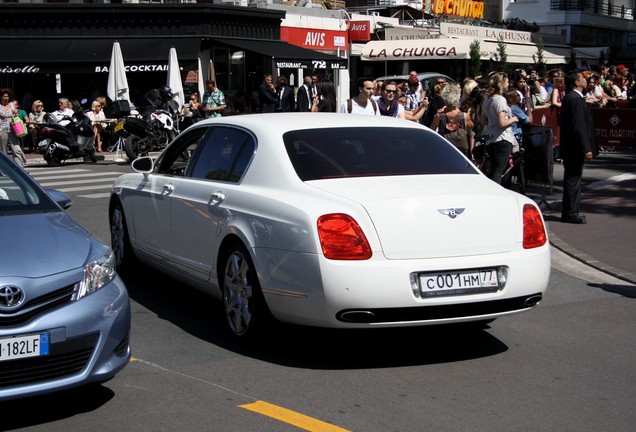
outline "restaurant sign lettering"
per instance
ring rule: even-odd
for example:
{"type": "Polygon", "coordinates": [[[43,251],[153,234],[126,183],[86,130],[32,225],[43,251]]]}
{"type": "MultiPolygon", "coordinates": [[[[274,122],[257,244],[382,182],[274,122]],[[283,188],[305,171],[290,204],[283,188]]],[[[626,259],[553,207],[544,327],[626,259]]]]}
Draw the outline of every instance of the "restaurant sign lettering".
{"type": "Polygon", "coordinates": [[[485,3],[471,0],[435,0],[433,4],[433,14],[444,14],[454,16],[464,17],[476,19],[483,19],[484,15],[484,4],[485,3]]]}

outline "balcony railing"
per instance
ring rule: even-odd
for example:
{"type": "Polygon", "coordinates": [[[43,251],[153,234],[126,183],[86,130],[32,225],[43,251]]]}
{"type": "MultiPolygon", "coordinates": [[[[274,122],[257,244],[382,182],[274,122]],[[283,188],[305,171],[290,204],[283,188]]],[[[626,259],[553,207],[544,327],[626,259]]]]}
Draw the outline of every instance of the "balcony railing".
{"type": "Polygon", "coordinates": [[[611,1],[591,0],[551,0],[550,7],[551,11],[581,11],[624,19],[635,20],[634,10],[633,8],[629,8],[624,5],[617,5],[611,1]]]}

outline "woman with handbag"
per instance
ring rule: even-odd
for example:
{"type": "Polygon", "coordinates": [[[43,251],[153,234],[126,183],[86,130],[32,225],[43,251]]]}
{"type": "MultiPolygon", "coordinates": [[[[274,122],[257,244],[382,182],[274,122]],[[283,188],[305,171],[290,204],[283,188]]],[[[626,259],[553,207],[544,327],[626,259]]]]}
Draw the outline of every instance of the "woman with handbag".
{"type": "Polygon", "coordinates": [[[35,100],[32,105],[31,111],[28,118],[28,125],[32,148],[31,149],[36,152],[38,150],[37,129],[37,124],[44,123],[44,117],[46,113],[43,108],[43,102],[40,100],[35,100]]]}
{"type": "Polygon", "coordinates": [[[430,128],[436,131],[450,142],[456,147],[466,156],[472,159],[472,148],[470,148],[467,130],[474,127],[471,117],[461,110],[459,106],[461,95],[461,89],[455,85],[445,85],[441,92],[441,95],[444,105],[434,116],[430,128]]]}
{"type": "Polygon", "coordinates": [[[8,154],[8,146],[10,146],[13,156],[14,161],[21,166],[26,165],[26,158],[20,146],[19,139],[13,130],[12,125],[16,117],[24,129],[24,125],[18,116],[19,110],[11,102],[13,99],[13,93],[9,88],[5,88],[0,90],[0,151],[8,154]]]}

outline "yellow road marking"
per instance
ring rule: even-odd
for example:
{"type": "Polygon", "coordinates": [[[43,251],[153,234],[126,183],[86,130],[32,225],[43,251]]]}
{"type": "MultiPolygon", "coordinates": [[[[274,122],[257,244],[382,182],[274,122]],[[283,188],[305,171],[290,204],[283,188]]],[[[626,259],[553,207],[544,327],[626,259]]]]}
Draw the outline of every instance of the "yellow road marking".
{"type": "Polygon", "coordinates": [[[303,415],[285,408],[262,401],[256,401],[256,402],[238,406],[245,409],[267,416],[303,429],[310,432],[350,432],[350,431],[316,419],[303,415]]]}

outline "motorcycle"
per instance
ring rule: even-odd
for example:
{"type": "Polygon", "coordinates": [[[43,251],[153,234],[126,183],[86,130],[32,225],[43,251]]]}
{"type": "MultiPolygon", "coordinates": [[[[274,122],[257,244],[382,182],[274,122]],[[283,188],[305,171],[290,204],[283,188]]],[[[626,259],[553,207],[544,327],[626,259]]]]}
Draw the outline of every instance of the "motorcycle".
{"type": "Polygon", "coordinates": [[[55,167],[61,165],[67,159],[82,157],[86,160],[90,159],[93,163],[97,162],[93,145],[94,135],[90,119],[82,112],[75,112],[73,116],[64,116],[59,123],[53,114],[46,114],[44,118],[44,123],[36,125],[36,132],[38,152],[42,154],[48,166],[55,167]],[[60,124],[65,121],[69,123],[65,125],[60,124]]]}
{"type": "Polygon", "coordinates": [[[179,108],[178,103],[174,101],[171,89],[167,86],[163,86],[158,89],[147,92],[145,96],[151,105],[145,108],[141,108],[139,115],[130,115],[118,122],[114,128],[115,134],[125,140],[123,145],[125,153],[130,161],[147,154],[151,151],[160,151],[175,138],[178,132],[179,108]]]}

